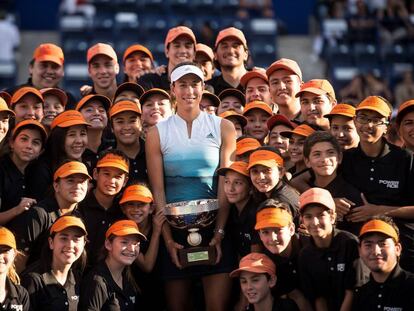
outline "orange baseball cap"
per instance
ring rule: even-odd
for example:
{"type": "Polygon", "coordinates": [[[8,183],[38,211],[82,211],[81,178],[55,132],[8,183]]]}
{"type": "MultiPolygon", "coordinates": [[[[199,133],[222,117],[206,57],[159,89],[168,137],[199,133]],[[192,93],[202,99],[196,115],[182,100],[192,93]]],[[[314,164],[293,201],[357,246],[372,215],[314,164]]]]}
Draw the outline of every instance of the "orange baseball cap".
{"type": "Polygon", "coordinates": [[[238,98],[243,106],[245,106],[246,102],[246,99],[244,93],[237,89],[231,88],[229,88],[224,90],[217,96],[219,97],[221,101],[225,98],[229,96],[232,96],[238,98]]]}
{"type": "Polygon", "coordinates": [[[210,100],[213,104],[213,106],[217,107],[219,106],[221,101],[220,100],[216,95],[208,91],[204,90],[202,94],[202,98],[206,98],[210,100]]]}
{"type": "Polygon", "coordinates": [[[306,124],[302,124],[300,125],[299,125],[292,130],[290,131],[282,131],[280,134],[285,137],[289,138],[294,134],[299,135],[305,137],[307,137],[316,131],[313,128],[306,124]]]}
{"type": "Polygon", "coordinates": [[[414,100],[408,100],[399,106],[398,111],[396,118],[397,125],[398,124],[400,124],[402,120],[406,113],[407,113],[414,110],[414,100]]]}
{"type": "Polygon", "coordinates": [[[261,146],[260,142],[256,139],[252,137],[245,137],[247,138],[240,139],[240,140],[236,142],[236,155],[239,156],[247,152],[255,150],[261,146]]]}
{"type": "Polygon", "coordinates": [[[7,112],[12,115],[15,115],[15,112],[9,108],[8,104],[7,103],[4,99],[0,97],[0,112],[6,111],[7,112]]]}
{"type": "Polygon", "coordinates": [[[399,237],[398,234],[394,228],[389,224],[379,219],[374,219],[365,223],[362,227],[360,231],[359,237],[361,240],[361,238],[364,234],[371,233],[381,233],[386,235],[392,238],[396,241],[399,241],[399,237]]]}
{"type": "Polygon", "coordinates": [[[14,130],[13,128],[12,136],[14,137],[18,130],[25,127],[35,127],[39,129],[41,133],[43,142],[43,144],[46,140],[48,135],[46,130],[44,126],[39,122],[36,120],[30,119],[26,119],[28,120],[23,120],[15,125],[14,130]]]}
{"type": "Polygon", "coordinates": [[[109,153],[102,158],[97,162],[96,167],[97,168],[111,167],[120,169],[121,170],[128,174],[129,172],[129,165],[127,161],[120,156],[115,154],[109,153]]]}
{"type": "Polygon", "coordinates": [[[97,100],[97,101],[101,102],[107,112],[110,107],[112,103],[110,99],[107,97],[103,95],[97,94],[91,94],[84,96],[77,104],[75,110],[79,111],[88,103],[93,100],[97,100]]]}
{"type": "Polygon", "coordinates": [[[173,28],[171,28],[168,32],[165,40],[165,44],[166,48],[168,45],[169,44],[175,40],[180,36],[186,36],[190,38],[193,42],[195,47],[196,43],[196,38],[192,30],[189,28],[185,26],[178,26],[173,28]]]}
{"type": "Polygon", "coordinates": [[[292,223],[292,215],[286,210],[279,208],[270,207],[259,210],[256,215],[256,219],[255,230],[259,230],[265,228],[279,228],[287,226],[292,223]]]}
{"type": "Polygon", "coordinates": [[[61,48],[58,46],[54,44],[50,43],[46,43],[39,45],[35,50],[33,54],[33,59],[36,61],[50,61],[55,63],[61,66],[63,66],[64,62],[64,54],[61,48]]]}
{"type": "Polygon", "coordinates": [[[324,79],[313,79],[309,81],[302,84],[300,91],[296,93],[295,97],[299,97],[305,92],[309,92],[313,94],[320,95],[329,95],[332,99],[336,99],[335,94],[333,87],[329,81],[324,79]]]}
{"type": "Polygon", "coordinates": [[[0,245],[7,246],[11,248],[16,249],[16,242],[14,234],[8,229],[6,227],[0,226],[0,245]]]}
{"type": "Polygon", "coordinates": [[[146,100],[147,101],[149,97],[150,97],[155,94],[160,94],[164,96],[169,100],[171,100],[170,94],[164,90],[159,88],[154,88],[147,90],[140,98],[141,108],[144,104],[146,100]]]}
{"type": "Polygon", "coordinates": [[[126,90],[129,90],[137,94],[138,98],[140,98],[145,91],[143,87],[140,85],[136,83],[132,82],[125,82],[118,86],[114,96],[114,100],[121,93],[126,90]]]}
{"type": "Polygon", "coordinates": [[[296,75],[302,80],[302,73],[300,68],[297,62],[291,59],[286,58],[282,58],[274,62],[268,67],[266,71],[267,77],[270,77],[272,74],[274,72],[282,69],[290,71],[296,75]]]}
{"type": "Polygon", "coordinates": [[[124,64],[126,60],[132,53],[137,52],[141,52],[147,55],[151,60],[153,63],[154,59],[153,56],[150,50],[146,47],[142,45],[138,44],[134,44],[134,45],[129,46],[125,51],[123,55],[123,60],[124,64]]]}
{"type": "Polygon", "coordinates": [[[10,105],[12,96],[7,92],[5,91],[0,91],[0,98],[4,99],[4,100],[8,106],[10,105]]]}
{"type": "Polygon", "coordinates": [[[109,113],[109,118],[111,118],[115,116],[115,115],[125,111],[131,111],[136,113],[140,115],[142,114],[140,107],[136,103],[129,100],[123,100],[116,103],[110,108],[109,113]]]}
{"type": "Polygon", "coordinates": [[[256,273],[266,273],[272,276],[276,276],[276,267],[273,261],[267,256],[265,254],[253,252],[247,255],[240,260],[239,264],[239,268],[235,270],[230,273],[230,277],[237,277],[244,271],[256,273]]]}
{"type": "Polygon", "coordinates": [[[215,44],[215,48],[216,50],[218,46],[221,41],[227,38],[232,37],[238,39],[243,45],[247,50],[247,42],[243,32],[240,30],[234,27],[230,27],[222,30],[221,30],[217,36],[215,44]]]}
{"type": "Polygon", "coordinates": [[[244,129],[244,125],[245,127],[247,123],[247,119],[242,115],[234,111],[230,110],[229,110],[220,114],[219,117],[227,119],[229,119],[229,120],[233,118],[237,120],[244,129]]]}
{"type": "Polygon", "coordinates": [[[71,161],[63,164],[56,170],[54,174],[53,179],[55,181],[59,178],[65,178],[71,175],[77,174],[81,174],[86,176],[90,179],[92,179],[88,172],[86,165],[84,163],[77,161],[71,161]]]}
{"type": "Polygon", "coordinates": [[[270,132],[276,125],[284,125],[289,128],[294,129],[297,125],[291,121],[283,115],[279,114],[276,114],[269,118],[267,122],[267,126],[270,132]]]}
{"type": "Polygon", "coordinates": [[[50,229],[50,236],[54,233],[60,232],[70,227],[75,227],[79,228],[83,231],[84,235],[87,235],[87,233],[85,225],[82,220],[78,217],[73,216],[69,215],[65,215],[60,217],[53,223],[53,224],[50,229]]]}
{"type": "Polygon", "coordinates": [[[24,86],[16,90],[12,96],[11,101],[11,107],[12,107],[26,95],[28,94],[32,94],[40,99],[41,102],[44,103],[44,100],[42,95],[40,91],[37,89],[33,87],[24,86]]]}
{"type": "Polygon", "coordinates": [[[87,61],[88,65],[89,63],[95,56],[100,55],[105,55],[112,59],[116,62],[118,62],[118,59],[116,53],[113,48],[109,45],[104,43],[97,43],[88,49],[87,54],[87,61]]]}
{"type": "Polygon", "coordinates": [[[45,89],[41,89],[40,92],[44,98],[47,95],[53,95],[57,97],[64,107],[65,106],[66,106],[68,99],[67,94],[62,90],[58,88],[43,88],[45,89]]]}
{"type": "Polygon", "coordinates": [[[86,121],[83,116],[79,111],[73,110],[66,110],[55,117],[55,118],[52,122],[50,127],[52,131],[55,127],[57,127],[64,128],[77,125],[82,125],[91,126],[86,121]]]}
{"type": "Polygon", "coordinates": [[[129,185],[124,191],[122,195],[122,197],[119,203],[122,204],[133,201],[143,202],[145,203],[149,203],[153,202],[153,197],[151,192],[146,186],[142,185],[129,185]]]}
{"type": "Polygon", "coordinates": [[[214,53],[212,49],[208,46],[204,44],[200,43],[197,43],[196,46],[196,54],[199,53],[201,53],[205,55],[212,61],[214,61],[214,53]]]}
{"type": "Polygon", "coordinates": [[[335,203],[330,192],[328,190],[321,188],[314,187],[307,190],[301,194],[299,198],[299,202],[300,210],[303,211],[306,206],[310,204],[320,204],[333,211],[335,211],[335,203]]]}
{"type": "Polygon", "coordinates": [[[276,153],[272,151],[266,150],[256,150],[250,155],[249,159],[248,168],[246,169],[250,170],[253,166],[260,165],[262,165],[267,167],[272,168],[276,166],[283,167],[284,163],[284,162],[283,158],[276,153]]]}
{"type": "Polygon", "coordinates": [[[263,80],[267,83],[268,83],[268,77],[267,77],[265,69],[257,67],[256,67],[249,71],[247,72],[241,77],[240,84],[243,88],[246,88],[249,81],[254,78],[259,78],[263,80]]]}
{"type": "Polygon", "coordinates": [[[334,116],[338,115],[347,117],[352,118],[356,117],[355,116],[356,108],[351,105],[343,103],[339,104],[338,104],[333,107],[329,114],[324,115],[324,117],[330,119],[334,116]]]}
{"type": "Polygon", "coordinates": [[[369,96],[366,98],[357,106],[356,111],[365,110],[370,110],[378,112],[380,114],[385,117],[390,117],[392,111],[388,105],[384,100],[377,96],[369,96]]]}
{"type": "Polygon", "coordinates": [[[224,175],[230,170],[236,172],[245,176],[249,177],[249,172],[247,168],[249,164],[243,161],[235,161],[228,167],[221,168],[217,170],[217,173],[222,176],[226,176],[224,175]]]}
{"type": "Polygon", "coordinates": [[[243,112],[243,115],[246,116],[246,114],[250,111],[254,109],[259,109],[264,111],[270,115],[268,116],[272,116],[273,114],[273,112],[270,106],[266,103],[262,101],[254,101],[247,103],[243,112]]]}
{"type": "Polygon", "coordinates": [[[137,235],[142,239],[147,240],[144,234],[142,234],[139,230],[138,226],[134,221],[130,220],[119,220],[110,226],[106,232],[105,237],[108,238],[112,235],[118,236],[137,235]]]}

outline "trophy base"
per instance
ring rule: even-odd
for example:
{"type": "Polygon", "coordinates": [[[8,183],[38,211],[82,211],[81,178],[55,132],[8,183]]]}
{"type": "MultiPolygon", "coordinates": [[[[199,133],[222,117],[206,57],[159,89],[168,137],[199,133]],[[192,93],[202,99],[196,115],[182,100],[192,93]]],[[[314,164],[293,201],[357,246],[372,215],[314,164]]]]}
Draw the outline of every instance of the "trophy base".
{"type": "Polygon", "coordinates": [[[178,250],[179,258],[181,264],[184,268],[186,267],[200,265],[214,265],[217,257],[216,250],[214,246],[209,246],[205,247],[192,247],[178,250]]]}

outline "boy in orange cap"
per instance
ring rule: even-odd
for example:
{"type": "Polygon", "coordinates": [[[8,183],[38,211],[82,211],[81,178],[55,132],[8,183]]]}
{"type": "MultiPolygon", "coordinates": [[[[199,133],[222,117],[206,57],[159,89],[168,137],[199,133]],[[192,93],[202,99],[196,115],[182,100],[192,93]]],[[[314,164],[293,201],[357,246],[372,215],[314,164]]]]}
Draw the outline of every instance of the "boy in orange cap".
{"type": "Polygon", "coordinates": [[[114,50],[110,45],[102,43],[98,43],[88,49],[87,54],[88,73],[93,83],[91,94],[98,94],[103,95],[111,99],[113,98],[117,88],[117,84],[116,77],[119,72],[118,58],[114,50]]]}
{"type": "Polygon", "coordinates": [[[255,228],[259,235],[261,243],[264,248],[264,253],[279,267],[276,274],[278,281],[273,291],[276,296],[282,296],[286,295],[295,301],[300,310],[309,310],[310,305],[300,289],[300,280],[298,270],[298,259],[301,249],[309,243],[309,239],[307,236],[295,233],[295,226],[289,205],[278,200],[268,199],[260,204],[257,210],[255,228]]]}
{"type": "Polygon", "coordinates": [[[414,192],[412,191],[414,182],[413,155],[408,151],[388,143],[384,137],[387,130],[392,109],[390,103],[380,96],[369,96],[360,103],[356,109],[355,124],[360,140],[358,147],[345,151],[341,167],[345,180],[354,185],[363,195],[363,205],[353,209],[347,217],[350,222],[361,222],[378,215],[387,215],[395,220],[400,230],[400,237],[403,248],[400,264],[405,270],[414,271],[414,192]]]}
{"type": "Polygon", "coordinates": [[[351,105],[343,103],[335,105],[329,113],[323,116],[329,120],[329,126],[331,134],[337,139],[343,150],[351,149],[358,146],[359,141],[359,137],[357,133],[354,121],[355,113],[355,107],[351,105]]]}
{"type": "Polygon", "coordinates": [[[67,94],[62,90],[58,88],[47,88],[39,90],[43,96],[44,102],[44,116],[42,119],[42,124],[48,128],[49,128],[54,119],[59,113],[63,112],[68,101],[67,94]]]}
{"type": "Polygon", "coordinates": [[[242,136],[244,132],[244,127],[245,127],[247,123],[247,119],[244,116],[237,113],[233,111],[226,111],[219,115],[220,117],[225,118],[231,121],[233,124],[236,130],[236,139],[242,136]]]}
{"type": "Polygon", "coordinates": [[[40,91],[33,87],[24,86],[17,89],[12,96],[10,105],[12,110],[15,112],[15,124],[23,120],[32,119],[36,120],[41,122],[44,115],[43,107],[44,103],[44,99],[40,91]]]}
{"type": "Polygon", "coordinates": [[[276,268],[274,263],[266,255],[259,253],[251,253],[240,259],[239,268],[230,273],[230,277],[239,277],[241,290],[249,304],[245,310],[253,311],[268,310],[276,310],[289,311],[298,310],[294,302],[288,299],[281,299],[273,296],[271,291],[276,284],[276,268]]]}
{"type": "Polygon", "coordinates": [[[359,253],[362,260],[369,269],[371,273],[369,282],[356,289],[355,294],[352,311],[365,310],[411,310],[414,303],[413,291],[414,289],[414,275],[402,269],[399,265],[399,258],[401,254],[402,247],[399,238],[399,230],[390,217],[377,217],[365,223],[361,229],[359,237],[360,241],[359,253]]]}
{"type": "Polygon", "coordinates": [[[414,100],[410,100],[405,102],[399,106],[397,115],[396,119],[396,123],[398,128],[399,135],[403,142],[405,148],[411,151],[414,151],[414,135],[412,134],[414,129],[414,100]]]}
{"type": "Polygon", "coordinates": [[[301,111],[304,121],[319,126],[325,130],[329,130],[329,121],[323,116],[329,113],[336,104],[335,92],[332,86],[328,80],[318,79],[314,79],[302,84],[299,92],[295,96],[300,99],[301,111]]]}
{"type": "Polygon", "coordinates": [[[204,74],[204,79],[205,81],[209,81],[213,76],[215,70],[214,59],[214,53],[212,49],[208,46],[204,44],[200,43],[197,43],[196,48],[196,52],[194,62],[198,64],[201,68],[204,74]]]}
{"type": "Polygon", "coordinates": [[[221,101],[219,106],[217,110],[217,114],[219,115],[227,111],[233,111],[243,115],[243,113],[244,108],[246,99],[244,93],[237,89],[229,88],[224,90],[218,95],[218,96],[221,101]]]}
{"type": "Polygon", "coordinates": [[[280,132],[284,132],[293,130],[297,125],[289,120],[284,116],[280,114],[276,114],[267,120],[267,125],[269,132],[268,140],[267,145],[271,146],[277,149],[281,154],[285,161],[285,167],[291,167],[286,162],[290,160],[288,151],[289,145],[289,138],[282,136],[280,132]]]}
{"type": "Polygon", "coordinates": [[[2,98],[0,98],[0,155],[2,155],[8,152],[7,137],[9,133],[11,117],[15,115],[14,111],[10,109],[6,101],[2,98]]]}
{"type": "Polygon", "coordinates": [[[149,90],[153,88],[157,88],[170,92],[170,75],[172,71],[178,64],[194,60],[196,51],[196,38],[192,30],[185,26],[178,26],[170,29],[169,30],[165,39],[164,50],[165,48],[165,55],[168,60],[167,71],[161,74],[151,73],[144,75],[138,79],[137,83],[142,86],[145,90],[149,90]]]}
{"type": "Polygon", "coordinates": [[[259,141],[253,137],[248,135],[244,135],[240,137],[239,137],[236,142],[236,160],[239,161],[243,161],[248,163],[250,154],[258,148],[262,146],[261,145],[259,141]]]}
{"type": "Polygon", "coordinates": [[[277,112],[277,104],[274,108],[271,98],[268,79],[266,75],[265,69],[256,67],[250,71],[245,73],[241,78],[240,82],[241,86],[245,88],[246,103],[253,101],[262,101],[266,103],[271,106],[273,111],[277,112]]]}
{"type": "Polygon", "coordinates": [[[123,57],[123,70],[125,75],[123,82],[129,82],[136,83],[138,78],[152,71],[154,67],[154,59],[152,54],[150,50],[146,47],[142,45],[138,44],[133,44],[127,48],[124,52],[123,57]]]}
{"type": "Polygon", "coordinates": [[[83,202],[79,206],[79,211],[85,223],[88,232],[94,232],[95,234],[89,236],[89,242],[87,246],[88,258],[89,264],[93,264],[97,261],[100,249],[102,248],[104,241],[104,233],[114,221],[122,218],[122,213],[115,198],[122,190],[128,181],[129,167],[129,161],[123,152],[115,149],[102,152],[99,156],[96,166],[93,171],[93,177],[96,183],[94,189],[90,191],[83,202]]]}
{"type": "Polygon", "coordinates": [[[301,282],[301,287],[306,297],[311,303],[315,310],[350,310],[352,303],[353,289],[357,282],[356,272],[358,257],[358,240],[354,235],[346,231],[342,231],[333,227],[336,219],[335,203],[329,191],[321,188],[311,188],[301,194],[299,199],[300,203],[300,212],[303,224],[311,236],[311,243],[304,247],[299,256],[298,263],[301,282]]]}
{"type": "Polygon", "coordinates": [[[300,111],[300,101],[295,97],[296,93],[300,91],[300,87],[302,83],[302,73],[300,68],[296,61],[285,58],[281,58],[273,63],[267,68],[266,73],[268,78],[271,96],[273,103],[277,105],[280,113],[290,120],[297,122],[302,122],[300,111]]]}
{"type": "Polygon", "coordinates": [[[246,39],[242,31],[234,27],[230,27],[220,31],[216,39],[214,50],[215,54],[215,58],[219,66],[221,74],[213,78],[207,83],[214,87],[215,94],[219,94],[224,90],[228,88],[236,88],[243,92],[244,88],[240,84],[241,77],[247,72],[245,67],[248,57],[248,48],[246,39]]]}
{"type": "Polygon", "coordinates": [[[269,105],[264,102],[260,101],[254,101],[247,104],[244,110],[243,115],[247,118],[247,123],[244,129],[247,135],[249,135],[255,138],[262,144],[264,144],[264,141],[268,134],[267,121],[273,114],[272,110],[269,105]]]}

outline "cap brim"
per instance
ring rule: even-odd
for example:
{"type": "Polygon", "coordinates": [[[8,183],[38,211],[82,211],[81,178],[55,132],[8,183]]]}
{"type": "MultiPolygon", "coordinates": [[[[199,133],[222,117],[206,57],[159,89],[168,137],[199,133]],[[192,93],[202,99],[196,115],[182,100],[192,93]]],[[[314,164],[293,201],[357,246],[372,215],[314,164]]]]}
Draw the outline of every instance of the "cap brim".
{"type": "Polygon", "coordinates": [[[49,61],[59,65],[60,66],[64,65],[63,64],[62,60],[58,57],[51,55],[45,55],[36,58],[36,61],[49,61]]]}
{"type": "Polygon", "coordinates": [[[65,128],[67,127],[79,125],[84,125],[88,127],[91,126],[90,124],[85,121],[73,120],[68,120],[63,122],[58,125],[55,126],[58,127],[65,128]]]}
{"type": "Polygon", "coordinates": [[[232,171],[240,174],[244,176],[249,177],[249,175],[242,172],[234,168],[228,167],[224,168],[221,168],[217,170],[217,174],[221,176],[225,176],[228,171],[232,171]]]}
{"type": "Polygon", "coordinates": [[[335,116],[342,116],[347,117],[352,119],[353,117],[354,119],[354,114],[350,114],[341,112],[342,113],[338,113],[328,114],[324,115],[324,118],[326,118],[330,119],[334,117],[335,116]]]}
{"type": "Polygon", "coordinates": [[[143,115],[141,114],[143,113],[137,110],[134,110],[130,108],[124,107],[126,108],[122,108],[118,110],[112,114],[111,113],[110,118],[112,118],[118,114],[123,112],[128,111],[133,112],[139,115],[143,115]]]}
{"type": "Polygon", "coordinates": [[[387,118],[390,117],[390,114],[387,114],[382,110],[376,107],[368,106],[364,106],[366,107],[356,108],[356,111],[367,110],[369,110],[374,111],[378,113],[382,116],[387,118]]]}
{"type": "Polygon", "coordinates": [[[256,161],[251,164],[249,163],[248,167],[246,168],[249,170],[253,167],[258,165],[262,165],[266,167],[271,168],[275,167],[275,163],[277,167],[278,166],[276,161],[272,159],[273,160],[262,160],[256,161]]]}
{"type": "Polygon", "coordinates": [[[81,171],[79,170],[76,169],[72,170],[67,170],[64,172],[59,176],[57,177],[61,178],[65,178],[71,175],[80,174],[85,176],[90,179],[92,179],[92,178],[89,174],[84,172],[85,171],[81,171]]]}
{"type": "Polygon", "coordinates": [[[286,70],[291,72],[296,75],[302,79],[302,76],[297,73],[299,72],[297,72],[290,67],[290,66],[282,64],[277,64],[270,68],[266,71],[267,76],[270,77],[275,71],[280,70],[286,70]]]}
{"type": "Polygon", "coordinates": [[[147,240],[146,236],[135,229],[133,228],[123,228],[125,229],[117,230],[117,231],[112,233],[113,235],[118,236],[136,235],[137,235],[142,239],[146,241],[147,240]]]}
{"type": "Polygon", "coordinates": [[[229,276],[232,277],[238,277],[241,273],[242,272],[262,273],[267,273],[267,272],[260,268],[254,267],[242,267],[244,268],[240,268],[231,272],[229,276]]]}
{"type": "Polygon", "coordinates": [[[124,199],[121,199],[119,203],[122,204],[129,202],[137,201],[140,202],[147,203],[151,203],[154,201],[151,198],[143,196],[137,195],[131,195],[124,199]]]}
{"type": "Polygon", "coordinates": [[[116,162],[110,161],[105,161],[105,162],[101,164],[97,164],[96,166],[97,168],[101,168],[108,167],[117,168],[128,174],[129,172],[124,166],[116,162]]]}
{"type": "Polygon", "coordinates": [[[325,91],[318,88],[309,87],[309,88],[304,89],[299,91],[295,96],[297,98],[301,96],[304,92],[307,92],[318,95],[324,95],[329,93],[325,91]]]}

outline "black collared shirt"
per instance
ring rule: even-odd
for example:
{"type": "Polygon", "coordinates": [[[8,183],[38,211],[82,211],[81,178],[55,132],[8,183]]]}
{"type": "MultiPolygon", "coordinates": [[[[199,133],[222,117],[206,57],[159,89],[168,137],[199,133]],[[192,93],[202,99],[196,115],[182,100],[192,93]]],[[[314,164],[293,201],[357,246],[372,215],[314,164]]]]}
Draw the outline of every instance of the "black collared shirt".
{"type": "Polygon", "coordinates": [[[355,290],[352,310],[355,311],[365,310],[369,311],[371,310],[386,311],[404,311],[413,310],[414,306],[414,274],[413,274],[402,269],[397,265],[384,283],[378,283],[371,277],[369,282],[360,287],[355,290]]]}
{"type": "Polygon", "coordinates": [[[148,182],[147,168],[146,164],[145,143],[145,142],[140,136],[139,141],[140,150],[134,159],[129,158],[129,173],[128,184],[130,184],[138,182],[148,182]]]}
{"type": "Polygon", "coordinates": [[[310,237],[299,234],[294,234],[291,239],[292,250],[289,257],[283,257],[283,256],[270,253],[266,248],[264,252],[275,264],[277,268],[276,273],[277,277],[277,281],[276,285],[273,289],[274,296],[277,297],[288,294],[289,293],[296,289],[300,289],[301,287],[299,274],[298,261],[299,255],[302,248],[310,243],[310,237]]]}
{"type": "MultiPolygon", "coordinates": [[[[208,81],[207,80],[206,84],[211,85],[214,89],[214,94],[219,95],[223,90],[231,88],[235,88],[234,87],[225,81],[222,75],[223,74],[217,75],[219,76],[214,77],[208,81]]],[[[236,88],[244,94],[245,94],[245,89],[239,84],[236,88]]],[[[246,103],[242,103],[243,106],[246,103]]]]}
{"type": "Polygon", "coordinates": [[[114,204],[108,209],[106,209],[99,204],[95,196],[94,191],[90,191],[84,200],[79,204],[78,211],[85,224],[88,234],[88,241],[86,247],[89,265],[94,265],[98,260],[101,254],[105,239],[105,234],[108,228],[116,221],[123,218],[123,214],[118,203],[114,201],[114,204]]]}
{"type": "Polygon", "coordinates": [[[89,174],[93,175],[93,169],[95,168],[98,161],[99,155],[101,152],[107,150],[112,149],[113,144],[111,140],[107,139],[103,136],[102,135],[101,143],[98,148],[97,152],[95,152],[88,148],[86,148],[82,155],[82,162],[87,166],[89,174]]]}
{"type": "Polygon", "coordinates": [[[243,257],[251,252],[251,245],[254,243],[258,243],[257,235],[257,231],[254,229],[256,220],[256,216],[257,204],[253,198],[251,197],[242,210],[240,214],[236,206],[233,203],[230,207],[230,216],[229,221],[227,227],[232,239],[232,243],[238,251],[239,256],[243,257]]]}
{"type": "Polygon", "coordinates": [[[4,301],[0,305],[0,311],[16,311],[18,310],[23,311],[33,310],[30,303],[29,299],[29,295],[27,291],[23,286],[14,284],[7,276],[6,278],[6,288],[7,292],[4,301]]]}
{"type": "Polygon", "coordinates": [[[44,311],[48,310],[53,311],[57,310],[62,311],[76,311],[79,303],[80,285],[80,278],[77,273],[75,273],[70,269],[65,284],[63,285],[58,282],[51,271],[46,271],[42,268],[40,262],[36,262],[22,274],[22,284],[27,290],[30,296],[30,304],[33,311],[39,310],[44,311]]]}
{"type": "MultiPolygon", "coordinates": [[[[274,298],[273,306],[271,311],[299,311],[299,309],[295,302],[293,300],[289,299],[274,298]]],[[[255,310],[254,305],[250,304],[249,305],[245,310],[248,311],[253,311],[255,310]]]]}
{"type": "Polygon", "coordinates": [[[124,269],[123,276],[123,289],[120,288],[113,279],[108,267],[104,261],[100,261],[94,268],[83,280],[81,289],[80,310],[96,311],[100,310],[105,311],[113,311],[117,310],[122,311],[133,311],[140,310],[140,298],[138,293],[128,280],[124,269]]]}
{"type": "Polygon", "coordinates": [[[36,199],[38,202],[44,199],[48,194],[52,192],[53,176],[53,170],[51,166],[50,160],[45,153],[44,155],[35,160],[28,165],[25,171],[25,179],[27,187],[27,191],[26,192],[28,197],[36,199]]]}
{"type": "Polygon", "coordinates": [[[0,184],[1,212],[6,211],[16,206],[20,203],[22,197],[26,196],[26,186],[24,174],[22,174],[11,159],[8,154],[0,159],[0,184]]]}
{"type": "Polygon", "coordinates": [[[160,75],[155,73],[149,73],[144,75],[138,79],[137,83],[143,87],[145,91],[149,90],[153,88],[159,88],[164,90],[168,92],[169,94],[170,90],[170,81],[168,76],[168,71],[160,75]]]}
{"type": "Polygon", "coordinates": [[[306,246],[301,251],[298,262],[301,282],[301,289],[312,304],[319,297],[325,298],[328,306],[328,310],[333,311],[339,310],[344,298],[346,290],[352,290],[356,283],[356,271],[354,264],[359,257],[358,252],[358,240],[355,236],[348,232],[335,229],[331,244],[328,248],[318,248],[312,241],[306,246]]]}
{"type": "MultiPolygon", "coordinates": [[[[412,153],[388,143],[384,140],[383,150],[377,158],[368,157],[359,146],[349,150],[345,151],[341,167],[342,174],[345,180],[352,184],[365,195],[369,203],[382,205],[397,206],[405,206],[414,205],[414,159],[412,153]]],[[[414,270],[414,221],[411,219],[393,218],[399,228],[402,247],[402,255],[400,264],[403,268],[413,272],[414,270]]]]}

